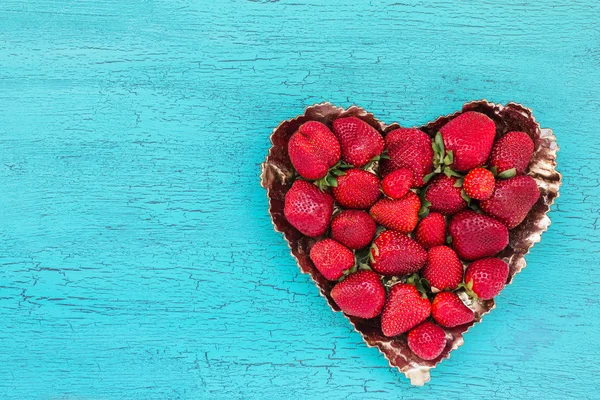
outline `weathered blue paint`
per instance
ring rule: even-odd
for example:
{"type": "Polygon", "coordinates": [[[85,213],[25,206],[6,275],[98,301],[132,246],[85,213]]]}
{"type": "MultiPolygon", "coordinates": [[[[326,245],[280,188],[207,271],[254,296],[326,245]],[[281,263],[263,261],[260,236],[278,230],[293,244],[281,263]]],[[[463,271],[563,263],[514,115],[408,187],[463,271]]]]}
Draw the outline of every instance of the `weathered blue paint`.
{"type": "Polygon", "coordinates": [[[599,175],[600,79],[600,5],[596,2],[449,2],[247,1],[157,0],[150,1],[3,0],[0,9],[0,399],[134,399],[459,398],[598,398],[600,309],[597,292],[600,287],[599,175]],[[553,128],[560,143],[559,170],[565,175],[561,195],[550,215],[554,224],[528,257],[528,267],[498,299],[498,308],[467,334],[465,345],[433,371],[431,383],[415,389],[373,349],[367,348],[341,315],[332,313],[306,275],[300,274],[279,233],[273,232],[258,175],[272,129],[282,120],[300,114],[306,105],[327,100],[342,106],[358,103],[385,121],[414,125],[457,110],[464,102],[483,98],[496,102],[516,101],[532,108],[543,127],[553,128]]]}

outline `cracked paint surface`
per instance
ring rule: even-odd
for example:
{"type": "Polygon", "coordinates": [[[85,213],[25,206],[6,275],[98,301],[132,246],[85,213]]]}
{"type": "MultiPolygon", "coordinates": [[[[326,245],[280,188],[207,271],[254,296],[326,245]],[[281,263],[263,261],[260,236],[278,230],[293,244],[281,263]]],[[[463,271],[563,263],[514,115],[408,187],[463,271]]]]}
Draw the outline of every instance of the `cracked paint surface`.
{"type": "Polygon", "coordinates": [[[593,2],[555,3],[379,2],[254,1],[86,2],[42,0],[26,2],[10,0],[0,3],[0,222],[0,399],[322,399],[456,398],[467,393],[474,398],[597,398],[600,349],[594,340],[600,327],[600,310],[596,293],[600,280],[598,129],[600,125],[600,6],[593,2]],[[300,273],[280,235],[273,231],[258,175],[269,144],[269,135],[278,122],[298,114],[308,105],[327,100],[344,107],[356,103],[385,121],[413,126],[457,110],[465,102],[483,98],[500,103],[516,101],[530,107],[542,127],[552,128],[561,147],[558,160],[564,186],[551,214],[552,226],[527,257],[528,266],[497,300],[498,307],[465,336],[465,345],[432,372],[432,382],[415,389],[374,349],[366,347],[340,313],[332,313],[308,277],[300,273]]]}

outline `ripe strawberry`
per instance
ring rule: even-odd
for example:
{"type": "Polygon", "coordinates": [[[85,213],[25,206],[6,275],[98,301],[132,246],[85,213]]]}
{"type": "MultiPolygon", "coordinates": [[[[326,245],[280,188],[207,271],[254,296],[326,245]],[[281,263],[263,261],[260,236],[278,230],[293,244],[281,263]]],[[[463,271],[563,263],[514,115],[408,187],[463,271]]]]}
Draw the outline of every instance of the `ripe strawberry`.
{"type": "Polygon", "coordinates": [[[480,258],[493,256],[505,248],[508,243],[508,230],[503,224],[491,217],[471,211],[463,211],[453,217],[449,225],[449,231],[452,242],[452,246],[460,258],[466,260],[475,260],[480,258]]]}
{"type": "Polygon", "coordinates": [[[380,196],[379,186],[380,182],[377,176],[369,172],[359,169],[352,169],[345,171],[345,175],[337,177],[337,186],[332,188],[333,194],[336,200],[342,207],[347,208],[366,209],[373,205],[380,196]]]}
{"type": "Polygon", "coordinates": [[[431,203],[430,210],[438,212],[445,215],[449,215],[454,214],[467,207],[467,203],[462,196],[460,187],[455,186],[457,178],[448,176],[441,174],[443,175],[437,175],[426,189],[425,200],[431,203]]]}
{"type": "Polygon", "coordinates": [[[354,210],[346,210],[334,216],[331,223],[331,237],[351,249],[358,250],[370,244],[376,232],[376,223],[366,211],[354,210]]]}
{"type": "Polygon", "coordinates": [[[504,180],[497,180],[495,190],[490,198],[480,203],[481,209],[487,214],[494,217],[506,225],[508,229],[512,229],[522,222],[538,199],[540,195],[539,189],[535,180],[531,176],[523,175],[504,180]]]}
{"type": "Polygon", "coordinates": [[[513,131],[508,133],[495,142],[493,147],[489,163],[490,167],[496,167],[497,172],[501,173],[515,167],[517,176],[523,174],[528,166],[534,150],[534,144],[531,138],[526,133],[522,132],[513,131]]]}
{"type": "Polygon", "coordinates": [[[324,239],[314,244],[310,251],[310,257],[316,267],[327,280],[337,280],[343,275],[343,271],[347,270],[353,267],[355,263],[353,252],[346,247],[332,239],[324,239]]]}
{"type": "Polygon", "coordinates": [[[439,325],[450,328],[468,323],[474,320],[474,314],[472,310],[465,305],[455,292],[440,292],[435,297],[432,303],[432,308],[431,313],[433,318],[439,325]]]}
{"type": "Polygon", "coordinates": [[[321,191],[314,185],[309,182],[301,180],[296,180],[285,196],[284,214],[289,223],[297,229],[303,234],[312,237],[316,237],[324,234],[328,228],[333,210],[333,198],[329,195],[321,191]]]}
{"type": "Polygon", "coordinates": [[[320,179],[326,175],[330,167],[334,166],[340,159],[341,151],[340,144],[335,136],[326,125],[316,121],[310,121],[301,125],[297,131],[291,136],[288,145],[288,151],[292,164],[299,174],[306,179],[313,180],[320,179]]]}
{"type": "Polygon", "coordinates": [[[485,258],[473,262],[467,269],[465,275],[465,282],[468,288],[477,295],[480,300],[488,300],[498,295],[505,285],[509,274],[509,267],[507,263],[500,259],[496,258],[485,258]]]}
{"type": "Polygon", "coordinates": [[[341,145],[341,155],[343,160],[357,168],[365,165],[374,157],[379,155],[383,152],[384,146],[384,139],[377,130],[367,123],[356,117],[337,118],[333,123],[333,130],[341,145]]]}
{"type": "Polygon", "coordinates": [[[395,199],[383,198],[378,201],[371,208],[369,212],[376,222],[387,228],[404,233],[411,232],[415,227],[418,221],[418,214],[421,206],[419,198],[415,193],[410,192],[400,199],[395,199]]]}
{"type": "Polygon", "coordinates": [[[370,251],[371,255],[371,266],[375,271],[385,275],[393,275],[400,276],[410,274],[418,271],[425,263],[427,256],[427,252],[416,242],[404,234],[394,231],[383,231],[374,241],[370,251]]]}
{"type": "Polygon", "coordinates": [[[415,238],[417,242],[427,249],[445,244],[446,238],[446,222],[443,215],[435,212],[428,213],[428,215],[421,219],[417,226],[415,233],[415,238]]]}
{"type": "Polygon", "coordinates": [[[331,291],[331,296],[336,303],[345,314],[362,318],[372,318],[380,314],[385,302],[386,296],[386,292],[379,275],[374,272],[366,270],[362,270],[349,275],[341,282],[335,285],[331,291]]]}
{"type": "Polygon", "coordinates": [[[393,199],[397,199],[401,198],[407,194],[409,190],[412,185],[413,179],[413,174],[411,170],[407,168],[402,168],[389,173],[382,181],[382,189],[385,195],[393,199]]]}
{"type": "Polygon", "coordinates": [[[395,170],[403,168],[409,168],[414,174],[413,187],[420,187],[424,185],[423,177],[431,172],[433,168],[433,152],[431,138],[423,132],[415,128],[399,128],[388,133],[385,138],[386,147],[389,159],[381,161],[381,167],[382,175],[385,176],[395,170]]]}
{"type": "Polygon", "coordinates": [[[421,276],[427,280],[433,288],[440,290],[456,289],[463,279],[463,266],[455,252],[450,247],[444,246],[438,246],[430,249],[428,253],[426,263],[421,272],[421,276]]]}
{"type": "Polygon", "coordinates": [[[446,346],[447,341],[445,332],[442,328],[430,321],[425,321],[410,331],[407,336],[407,343],[412,352],[422,359],[425,360],[432,360],[438,357],[443,351],[446,346]]]}
{"type": "Polygon", "coordinates": [[[453,159],[452,168],[456,171],[466,171],[484,165],[490,154],[494,141],[496,130],[495,124],[490,118],[483,114],[476,112],[470,111],[463,113],[450,121],[440,129],[443,139],[446,152],[452,151],[453,155],[453,159]]]}
{"type": "Polygon", "coordinates": [[[386,304],[385,304],[381,318],[381,327],[384,335],[390,337],[398,335],[409,330],[423,321],[430,315],[431,307],[430,301],[426,298],[422,298],[420,292],[411,284],[398,283],[391,287],[386,304]]]}
{"type": "Polygon", "coordinates": [[[490,171],[483,168],[475,168],[466,175],[463,182],[463,188],[465,192],[470,198],[478,200],[485,200],[492,196],[495,185],[495,180],[494,175],[490,171]]]}

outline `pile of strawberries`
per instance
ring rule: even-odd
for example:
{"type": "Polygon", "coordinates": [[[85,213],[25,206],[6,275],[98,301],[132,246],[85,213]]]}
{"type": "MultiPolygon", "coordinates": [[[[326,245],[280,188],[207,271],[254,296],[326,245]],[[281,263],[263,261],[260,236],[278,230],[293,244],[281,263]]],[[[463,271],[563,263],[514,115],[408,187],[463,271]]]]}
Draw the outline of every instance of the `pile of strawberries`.
{"type": "Polygon", "coordinates": [[[310,257],[315,266],[326,279],[337,282],[329,294],[346,315],[368,319],[379,317],[383,335],[392,337],[406,333],[408,346],[420,358],[431,361],[439,357],[448,343],[445,329],[473,322],[475,314],[456,293],[461,290],[473,299],[490,300],[502,290],[509,276],[509,265],[495,256],[509,244],[509,231],[521,223],[540,196],[536,180],[525,174],[534,149],[533,140],[524,132],[508,132],[497,140],[495,122],[483,113],[469,111],[458,115],[441,128],[434,138],[415,128],[398,128],[384,135],[358,117],[337,118],[330,127],[318,121],[305,122],[291,137],[288,144],[289,157],[298,175],[285,197],[284,214],[289,223],[306,236],[317,238],[310,251],[310,257]]]}

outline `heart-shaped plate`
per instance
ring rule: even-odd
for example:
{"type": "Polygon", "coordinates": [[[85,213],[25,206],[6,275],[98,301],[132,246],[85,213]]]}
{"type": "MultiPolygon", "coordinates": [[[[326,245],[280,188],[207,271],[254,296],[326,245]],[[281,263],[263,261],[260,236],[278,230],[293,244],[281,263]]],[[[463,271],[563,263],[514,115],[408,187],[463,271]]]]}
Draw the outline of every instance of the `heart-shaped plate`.
{"type": "MultiPolygon", "coordinates": [[[[517,103],[510,103],[505,106],[481,100],[465,104],[461,111],[437,119],[419,128],[432,137],[447,122],[466,111],[475,111],[488,115],[496,124],[496,139],[510,131],[524,131],[534,140],[535,148],[527,173],[537,181],[541,196],[522,223],[510,231],[509,244],[498,256],[510,265],[508,284],[526,266],[525,257],[533,245],[541,240],[541,236],[551,223],[547,214],[551,205],[558,196],[562,177],[556,170],[556,154],[559,148],[551,129],[541,129],[530,110],[517,103]]],[[[396,123],[388,125],[376,119],[374,115],[356,106],[344,109],[325,102],[305,108],[304,114],[283,122],[271,134],[272,146],[265,161],[262,165],[261,184],[267,191],[269,211],[276,231],[282,232],[291,249],[291,253],[302,271],[309,274],[334,311],[340,310],[329,294],[335,283],[324,278],[309,258],[309,250],[316,240],[303,235],[286,220],[283,212],[285,195],[293,182],[294,170],[288,155],[287,145],[290,137],[303,123],[312,120],[321,122],[329,126],[336,118],[352,116],[362,119],[384,135],[400,126],[396,123]]],[[[464,293],[459,293],[460,298],[475,312],[475,320],[468,324],[445,329],[450,339],[441,355],[432,361],[425,361],[416,356],[408,347],[405,336],[389,338],[382,334],[379,317],[368,320],[346,315],[356,331],[360,333],[368,346],[377,347],[388,360],[391,366],[396,367],[408,377],[413,385],[421,385],[430,380],[429,370],[444,359],[449,358],[450,352],[464,343],[463,335],[487,313],[495,307],[494,301],[473,301],[464,293]]]]}

